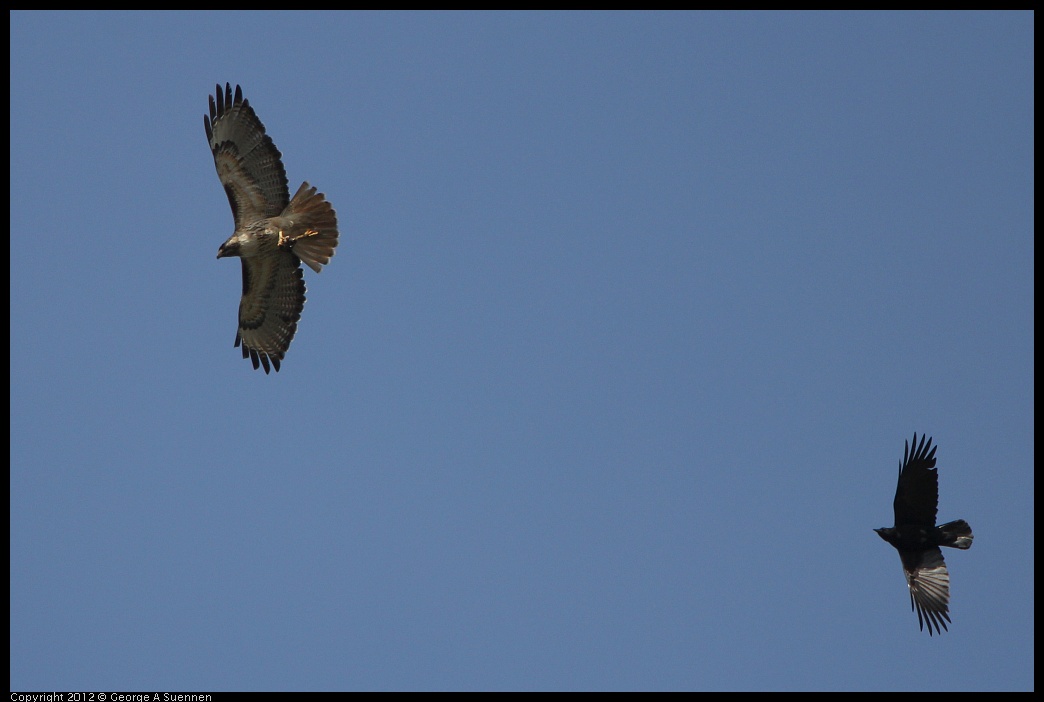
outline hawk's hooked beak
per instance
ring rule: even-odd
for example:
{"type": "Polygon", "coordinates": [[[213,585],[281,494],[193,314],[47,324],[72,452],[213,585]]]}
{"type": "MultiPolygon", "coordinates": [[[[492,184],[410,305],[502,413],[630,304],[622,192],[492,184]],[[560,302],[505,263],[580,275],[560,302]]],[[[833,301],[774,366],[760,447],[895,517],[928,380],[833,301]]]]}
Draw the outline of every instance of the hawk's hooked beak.
{"type": "Polygon", "coordinates": [[[217,258],[228,257],[233,257],[238,255],[239,246],[238,243],[226,242],[220,246],[217,254],[217,258]]]}

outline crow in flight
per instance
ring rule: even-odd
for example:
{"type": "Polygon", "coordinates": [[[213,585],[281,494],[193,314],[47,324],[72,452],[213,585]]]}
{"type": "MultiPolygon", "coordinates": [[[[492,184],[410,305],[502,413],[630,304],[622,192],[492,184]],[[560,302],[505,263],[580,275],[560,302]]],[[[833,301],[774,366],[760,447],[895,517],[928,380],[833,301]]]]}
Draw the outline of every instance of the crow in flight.
{"type": "Polygon", "coordinates": [[[949,591],[949,577],[940,546],[969,549],[973,540],[972,530],[966,521],[958,520],[935,526],[938,501],[938,480],[935,453],[931,438],[922,437],[919,446],[915,432],[912,446],[906,443],[894,503],[894,526],[874,529],[880,536],[898,550],[909,587],[912,609],[916,610],[921,629],[927,620],[930,635],[947,630],[949,591]]]}

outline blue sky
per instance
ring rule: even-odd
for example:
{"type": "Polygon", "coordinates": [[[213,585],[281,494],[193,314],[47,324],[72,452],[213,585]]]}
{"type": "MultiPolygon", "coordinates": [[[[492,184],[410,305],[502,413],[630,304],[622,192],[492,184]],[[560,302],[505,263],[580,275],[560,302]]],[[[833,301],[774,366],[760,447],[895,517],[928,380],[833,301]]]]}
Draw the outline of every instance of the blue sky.
{"type": "Polygon", "coordinates": [[[1032,689],[1034,636],[1033,367],[1033,18],[1031,14],[95,14],[11,14],[11,687],[15,690],[755,689],[1032,689]],[[309,301],[279,374],[256,372],[234,347],[241,266],[214,257],[233,225],[203,132],[208,93],[224,82],[239,83],[283,155],[291,189],[307,178],[338,210],[342,244],[321,276],[305,270],[309,301]],[[939,444],[940,520],[968,519],[977,534],[974,549],[945,552],[952,576],[951,629],[938,638],[918,630],[896,552],[871,530],[890,524],[898,461],[915,430],[939,444]]]}

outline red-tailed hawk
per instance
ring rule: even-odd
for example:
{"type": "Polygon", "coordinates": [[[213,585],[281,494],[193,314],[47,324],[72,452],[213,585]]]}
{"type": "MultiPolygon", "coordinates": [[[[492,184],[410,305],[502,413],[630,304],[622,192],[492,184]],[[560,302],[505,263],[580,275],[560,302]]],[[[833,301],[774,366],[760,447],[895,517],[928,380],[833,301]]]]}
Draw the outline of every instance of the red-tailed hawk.
{"type": "Polygon", "coordinates": [[[227,82],[223,94],[219,84],[209,100],[209,116],[204,116],[205,129],[219,178],[226,192],[234,218],[234,233],[219,248],[217,258],[236,256],[241,257],[243,285],[235,347],[242,346],[243,357],[251,359],[255,370],[262,364],[267,375],[271,365],[277,371],[295,333],[306,297],[301,260],[318,273],[334,254],[338,239],[336,214],[321,192],[304,181],[291,200],[281,155],[237,84],[234,96],[227,82]]]}

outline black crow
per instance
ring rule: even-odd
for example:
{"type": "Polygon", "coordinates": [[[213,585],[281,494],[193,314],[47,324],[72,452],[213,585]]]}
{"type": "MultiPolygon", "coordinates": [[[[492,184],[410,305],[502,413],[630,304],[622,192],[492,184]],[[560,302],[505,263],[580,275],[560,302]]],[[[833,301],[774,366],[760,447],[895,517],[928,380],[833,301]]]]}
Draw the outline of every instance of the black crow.
{"type": "Polygon", "coordinates": [[[931,438],[925,439],[924,434],[918,447],[916,432],[913,438],[913,452],[910,444],[906,444],[894,502],[894,526],[874,530],[886,541],[898,550],[909,587],[912,609],[916,610],[921,629],[927,619],[930,634],[947,630],[949,591],[949,577],[940,546],[969,549],[973,540],[972,530],[966,521],[958,520],[935,526],[938,501],[938,480],[935,453],[931,438]]]}

